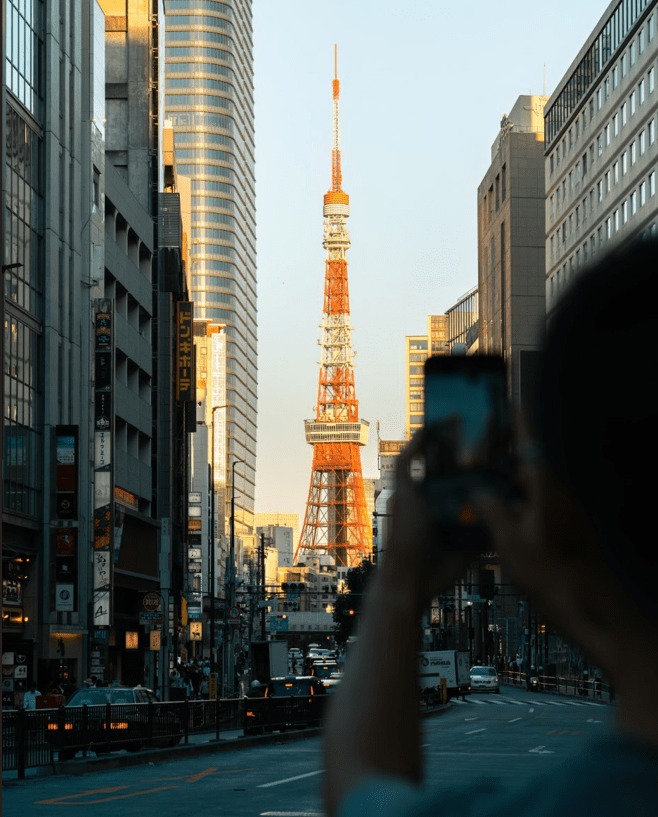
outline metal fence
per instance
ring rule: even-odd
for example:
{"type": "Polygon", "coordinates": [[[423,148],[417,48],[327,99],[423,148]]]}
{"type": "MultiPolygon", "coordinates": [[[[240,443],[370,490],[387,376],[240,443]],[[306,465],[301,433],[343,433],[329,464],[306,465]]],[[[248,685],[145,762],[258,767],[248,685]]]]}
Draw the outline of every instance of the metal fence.
{"type": "MultiPolygon", "coordinates": [[[[559,694],[574,696],[587,697],[594,700],[601,700],[610,701],[614,700],[614,692],[607,681],[597,678],[588,679],[581,676],[575,676],[567,677],[563,676],[539,675],[539,690],[559,694]]],[[[526,688],[528,684],[528,677],[526,673],[513,671],[504,671],[498,674],[503,682],[508,685],[526,688]]]]}
{"type": "Polygon", "coordinates": [[[190,734],[214,731],[218,740],[221,730],[242,728],[244,716],[244,699],[224,699],[220,700],[127,704],[84,705],[80,707],[61,706],[57,709],[4,711],[2,719],[2,770],[17,770],[19,779],[24,776],[25,769],[51,764],[56,760],[72,759],[80,751],[85,758],[91,751],[97,755],[119,750],[136,751],[146,747],[163,748],[174,746],[182,741],[188,743],[190,734]]]}

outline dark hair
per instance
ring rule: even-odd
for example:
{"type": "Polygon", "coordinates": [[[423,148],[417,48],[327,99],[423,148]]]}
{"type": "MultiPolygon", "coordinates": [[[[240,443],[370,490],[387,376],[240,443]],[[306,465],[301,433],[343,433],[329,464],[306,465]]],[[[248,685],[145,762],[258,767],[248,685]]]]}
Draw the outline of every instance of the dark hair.
{"type": "Polygon", "coordinates": [[[549,319],[542,374],[534,408],[534,430],[542,444],[547,461],[564,484],[582,503],[598,534],[602,555],[646,614],[656,619],[653,550],[645,532],[652,529],[653,470],[658,429],[658,413],[652,392],[658,369],[658,340],[656,312],[658,301],[658,241],[642,239],[606,255],[576,280],[549,319]]]}

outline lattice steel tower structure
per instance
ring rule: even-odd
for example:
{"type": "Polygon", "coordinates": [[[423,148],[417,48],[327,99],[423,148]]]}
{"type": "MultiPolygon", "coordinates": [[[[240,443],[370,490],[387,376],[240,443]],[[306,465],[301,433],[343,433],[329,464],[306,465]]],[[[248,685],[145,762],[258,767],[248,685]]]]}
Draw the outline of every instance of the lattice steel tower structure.
{"type": "Polygon", "coordinates": [[[333,136],[331,189],[324,197],[324,245],[326,252],[324,299],[318,396],[315,420],[305,421],[306,441],[314,447],[311,482],[304,524],[295,556],[295,562],[306,553],[327,554],[333,557],[337,566],[355,567],[372,552],[372,531],[368,515],[361,466],[360,447],[368,443],[368,423],[359,419],[354,378],[349,302],[347,262],[346,256],[350,241],[345,219],[349,216],[349,197],[342,189],[339,137],[339,85],[335,51],[335,77],[333,81],[333,136]]]}

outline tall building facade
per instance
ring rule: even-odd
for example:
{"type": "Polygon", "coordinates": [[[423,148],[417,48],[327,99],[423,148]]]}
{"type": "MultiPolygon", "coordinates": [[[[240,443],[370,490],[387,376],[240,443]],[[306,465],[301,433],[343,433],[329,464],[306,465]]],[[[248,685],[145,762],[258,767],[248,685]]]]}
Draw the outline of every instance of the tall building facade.
{"type": "Polygon", "coordinates": [[[92,496],[83,468],[93,455],[90,432],[91,263],[85,244],[93,230],[98,238],[100,190],[93,182],[92,155],[102,155],[104,106],[103,16],[96,2],[45,3],[41,0],[7,0],[2,3],[2,144],[6,153],[2,164],[3,374],[2,539],[3,563],[3,707],[20,704],[27,681],[84,670],[92,496]],[[101,75],[100,94],[92,81],[101,75]]]}
{"type": "Polygon", "coordinates": [[[544,109],[546,97],[520,95],[508,116],[503,116],[499,133],[491,149],[492,162],[478,188],[478,276],[479,308],[479,354],[501,354],[507,363],[508,395],[516,400],[521,398],[523,390],[530,385],[545,319],[544,288],[544,257],[545,235],[544,208],[544,109]]]}
{"type": "Polygon", "coordinates": [[[656,190],[658,107],[657,75],[658,71],[658,3],[654,0],[617,0],[609,5],[548,102],[545,109],[546,127],[546,306],[549,315],[572,277],[599,252],[646,232],[655,234],[658,222],[658,196],[656,190]]]}
{"type": "Polygon", "coordinates": [[[407,336],[405,340],[405,413],[406,439],[410,439],[424,424],[424,361],[430,356],[447,354],[449,349],[448,342],[448,327],[446,315],[436,314],[427,316],[427,335],[407,336]]]}
{"type": "MultiPolygon", "coordinates": [[[[247,548],[253,544],[257,413],[257,345],[255,193],[253,65],[251,0],[166,0],[167,24],[165,59],[165,113],[173,126],[178,173],[191,177],[191,290],[196,319],[223,326],[226,340],[226,371],[225,398],[208,406],[210,413],[214,405],[227,404],[220,419],[225,427],[226,443],[221,464],[222,475],[216,482],[218,489],[230,483],[233,462],[240,461],[235,471],[239,484],[235,496],[235,534],[247,548]]],[[[223,491],[225,499],[220,530],[229,529],[232,491],[223,491]]],[[[211,395],[215,386],[206,386],[211,395]]]]}

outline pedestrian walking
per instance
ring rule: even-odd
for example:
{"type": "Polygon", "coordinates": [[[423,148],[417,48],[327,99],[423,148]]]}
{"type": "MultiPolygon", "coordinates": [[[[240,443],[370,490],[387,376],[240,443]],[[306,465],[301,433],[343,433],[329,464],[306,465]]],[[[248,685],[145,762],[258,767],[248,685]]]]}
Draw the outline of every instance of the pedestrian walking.
{"type": "Polygon", "coordinates": [[[36,698],[41,696],[41,692],[37,688],[37,684],[33,681],[31,685],[29,690],[24,693],[23,704],[23,708],[26,710],[36,710],[36,698]]]}

